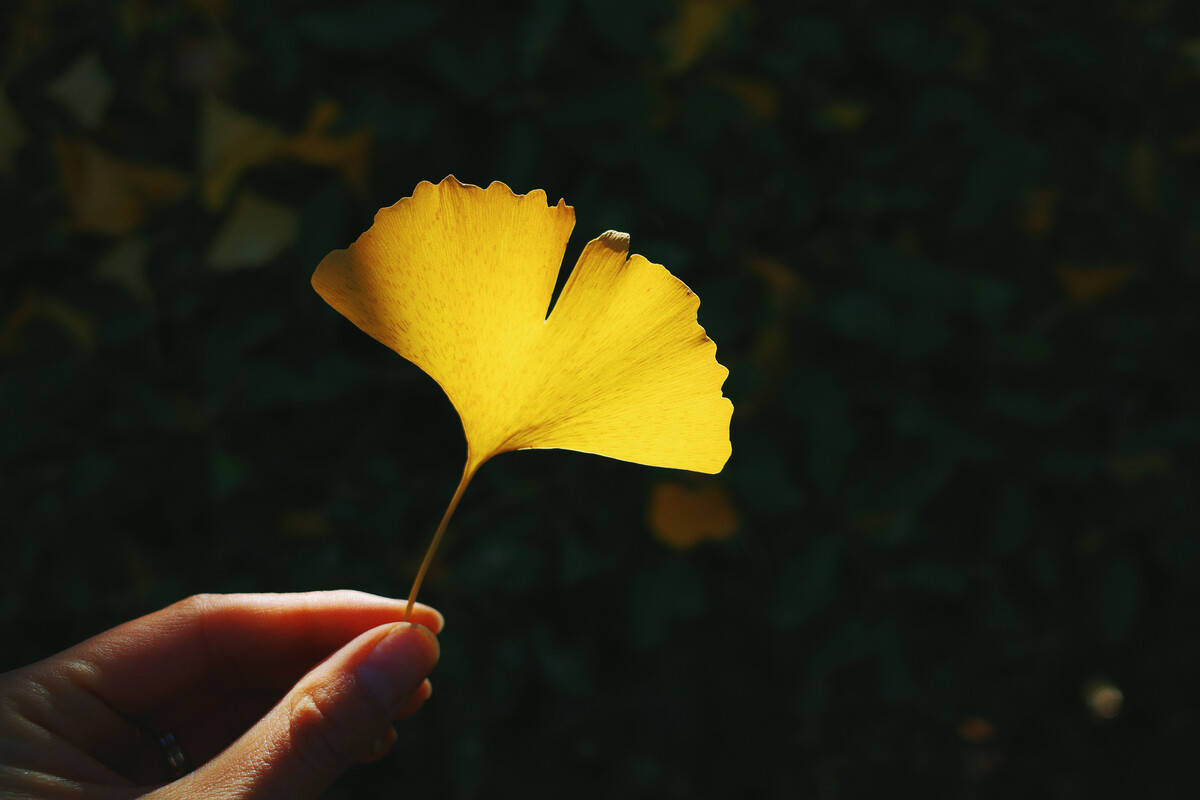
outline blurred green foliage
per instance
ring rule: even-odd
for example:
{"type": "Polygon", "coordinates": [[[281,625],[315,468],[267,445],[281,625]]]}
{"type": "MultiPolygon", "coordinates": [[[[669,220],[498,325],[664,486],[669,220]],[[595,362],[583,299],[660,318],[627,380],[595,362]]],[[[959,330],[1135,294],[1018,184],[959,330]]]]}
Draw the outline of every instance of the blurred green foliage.
{"type": "Polygon", "coordinates": [[[934,796],[1187,796],[1197,725],[1200,385],[1194,373],[1200,270],[1200,35],[1187,3],[1145,0],[1086,3],[628,0],[475,4],[363,2],[25,2],[7,7],[0,136],[4,244],[0,272],[0,514],[4,539],[0,608],[5,668],[36,659],[115,623],[198,591],[289,591],[340,586],[403,595],[459,471],[464,449],[457,418],[435,383],[326,308],[307,284],[317,260],[367,228],[374,210],[445,174],[566,197],[579,214],[568,267],[588,236],[610,227],[632,232],[634,250],[668,266],[702,296],[701,319],[730,369],[734,456],[719,479],[741,517],[737,536],[676,552],[655,541],[645,523],[651,486],[689,477],[567,452],[518,453],[490,462],[470,488],[423,596],[448,616],[433,702],[402,728],[396,756],[350,775],[334,796],[868,797],[912,791],[934,796]],[[241,139],[229,197],[207,203],[206,110],[214,101],[290,142],[291,154],[251,159],[241,139]],[[1085,702],[1095,679],[1119,686],[1125,703],[1110,720],[1085,702]],[[295,144],[324,112],[323,144],[295,144]],[[258,210],[230,232],[240,202],[258,210]]]}

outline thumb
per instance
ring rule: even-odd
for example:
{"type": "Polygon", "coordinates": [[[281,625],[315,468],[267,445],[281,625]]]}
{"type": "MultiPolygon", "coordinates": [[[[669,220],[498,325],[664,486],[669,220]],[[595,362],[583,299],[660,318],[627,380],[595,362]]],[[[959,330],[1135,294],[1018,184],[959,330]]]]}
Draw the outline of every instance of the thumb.
{"type": "Polygon", "coordinates": [[[216,758],[178,782],[185,796],[317,798],[346,768],[363,760],[372,743],[389,730],[391,720],[403,714],[415,694],[420,694],[423,681],[437,663],[440,647],[432,632],[421,626],[403,622],[380,626],[360,635],[309,672],[264,718],[216,758]]]}

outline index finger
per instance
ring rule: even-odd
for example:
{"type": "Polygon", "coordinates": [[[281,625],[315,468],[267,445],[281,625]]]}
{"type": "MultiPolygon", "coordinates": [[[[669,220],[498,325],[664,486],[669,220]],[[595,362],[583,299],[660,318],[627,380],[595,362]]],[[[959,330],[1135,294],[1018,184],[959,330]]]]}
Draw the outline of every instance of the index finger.
{"type": "MultiPolygon", "coordinates": [[[[405,601],[348,590],[285,594],[208,594],[195,596],[104,632],[60,654],[77,681],[123,713],[136,715],[152,709],[161,700],[213,681],[251,687],[274,688],[296,678],[364,631],[404,618],[405,601]]],[[[416,604],[411,621],[438,633],[443,627],[442,615],[430,607],[416,604]]]]}

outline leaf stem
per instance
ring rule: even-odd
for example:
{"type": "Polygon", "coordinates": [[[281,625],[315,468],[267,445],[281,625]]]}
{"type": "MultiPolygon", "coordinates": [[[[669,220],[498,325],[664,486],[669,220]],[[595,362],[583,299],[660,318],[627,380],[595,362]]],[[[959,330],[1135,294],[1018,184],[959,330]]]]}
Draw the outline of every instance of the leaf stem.
{"type": "Polygon", "coordinates": [[[468,457],[461,479],[444,513],[425,554],[409,593],[404,617],[404,621],[409,621],[420,588],[446,529],[449,521],[460,501],[465,489],[481,464],[468,457]]]}

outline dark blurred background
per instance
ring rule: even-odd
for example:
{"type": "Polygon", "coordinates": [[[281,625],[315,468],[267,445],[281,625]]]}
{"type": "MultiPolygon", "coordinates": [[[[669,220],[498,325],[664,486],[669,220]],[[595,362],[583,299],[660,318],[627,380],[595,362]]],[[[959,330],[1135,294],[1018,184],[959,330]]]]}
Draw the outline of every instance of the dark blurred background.
{"type": "Polygon", "coordinates": [[[715,479],[556,451],[507,454],[486,465],[468,491],[422,597],[448,616],[433,702],[402,728],[394,756],[351,773],[332,796],[857,798],[909,792],[955,797],[1191,797],[1197,742],[1200,384],[1195,373],[1200,272],[1200,34],[1190,2],[1131,0],[1081,3],[665,0],[500,3],[490,11],[457,3],[22,0],[5,5],[0,131],[3,242],[0,281],[1,669],[17,666],[193,592],[353,588],[402,597],[458,476],[466,450],[456,414],[433,381],[332,312],[308,286],[316,263],[368,227],[374,211],[447,174],[565,197],[579,216],[565,266],[603,229],[630,231],[635,251],[666,265],[702,297],[700,316],[730,371],[733,459],[715,479]]]}

